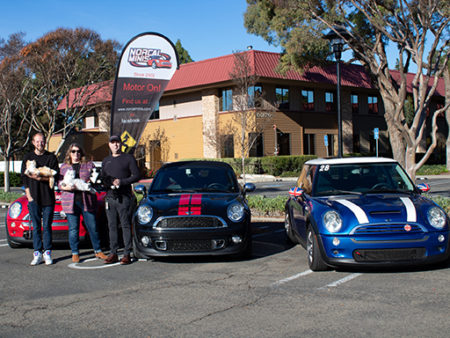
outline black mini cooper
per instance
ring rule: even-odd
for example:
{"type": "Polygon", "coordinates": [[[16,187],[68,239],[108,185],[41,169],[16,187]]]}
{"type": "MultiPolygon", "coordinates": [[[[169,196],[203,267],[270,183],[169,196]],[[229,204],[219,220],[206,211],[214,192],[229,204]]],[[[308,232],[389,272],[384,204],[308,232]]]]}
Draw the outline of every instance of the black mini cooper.
{"type": "Polygon", "coordinates": [[[232,255],[238,257],[247,257],[251,255],[252,244],[251,237],[251,214],[245,198],[245,194],[255,189],[254,184],[248,183],[241,187],[231,166],[225,163],[210,161],[183,161],[164,165],[157,173],[150,186],[148,193],[143,185],[136,186],[135,191],[144,195],[133,217],[133,253],[136,258],[148,258],[154,256],[211,255],[232,255]]]}

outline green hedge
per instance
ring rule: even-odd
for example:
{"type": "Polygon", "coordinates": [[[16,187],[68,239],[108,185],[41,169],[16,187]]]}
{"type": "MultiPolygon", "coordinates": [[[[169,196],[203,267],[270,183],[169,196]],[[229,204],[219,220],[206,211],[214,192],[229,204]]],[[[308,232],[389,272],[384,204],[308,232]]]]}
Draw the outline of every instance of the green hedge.
{"type": "MultiPolygon", "coordinates": [[[[318,158],[314,155],[300,155],[296,156],[273,156],[253,158],[246,158],[244,162],[247,175],[248,174],[267,174],[277,176],[298,176],[304,163],[311,159],[318,158]]],[[[194,160],[208,160],[224,162],[230,164],[238,176],[241,172],[241,158],[221,158],[219,159],[191,159],[194,160]]]]}
{"type": "MultiPolygon", "coordinates": [[[[9,175],[10,187],[18,187],[22,186],[22,182],[20,173],[10,172],[9,175]]],[[[3,187],[4,185],[4,172],[0,172],[0,186],[3,187]]]]}

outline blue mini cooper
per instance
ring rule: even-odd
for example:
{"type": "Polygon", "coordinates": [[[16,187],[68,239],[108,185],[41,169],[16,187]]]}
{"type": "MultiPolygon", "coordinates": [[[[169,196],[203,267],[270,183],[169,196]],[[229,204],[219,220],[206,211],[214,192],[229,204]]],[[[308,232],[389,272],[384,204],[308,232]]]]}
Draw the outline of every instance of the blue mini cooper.
{"type": "Polygon", "coordinates": [[[316,159],[306,162],[298,179],[297,186],[289,190],[290,197],[285,206],[285,227],[288,238],[295,243],[299,243],[306,248],[309,266],[312,271],[326,270],[331,267],[355,265],[380,266],[427,263],[443,261],[449,257],[449,217],[440,206],[421,195],[421,189],[414,184],[404,170],[396,161],[386,158],[343,158],[339,159],[316,159]]]}

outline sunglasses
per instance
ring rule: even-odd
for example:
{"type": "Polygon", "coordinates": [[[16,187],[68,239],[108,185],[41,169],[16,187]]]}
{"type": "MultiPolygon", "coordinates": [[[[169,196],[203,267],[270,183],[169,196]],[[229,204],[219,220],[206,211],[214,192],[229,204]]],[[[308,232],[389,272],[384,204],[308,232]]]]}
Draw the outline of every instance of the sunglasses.
{"type": "Polygon", "coordinates": [[[71,150],[71,153],[77,153],[81,154],[81,151],[79,150],[71,150]]]}

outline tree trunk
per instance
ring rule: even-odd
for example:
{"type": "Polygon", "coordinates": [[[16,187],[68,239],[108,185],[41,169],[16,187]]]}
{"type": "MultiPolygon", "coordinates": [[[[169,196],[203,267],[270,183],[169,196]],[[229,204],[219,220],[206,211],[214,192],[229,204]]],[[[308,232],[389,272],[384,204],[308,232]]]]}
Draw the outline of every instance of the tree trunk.
{"type": "Polygon", "coordinates": [[[10,188],[9,171],[9,167],[10,161],[8,157],[5,157],[4,164],[5,164],[4,173],[4,191],[6,192],[10,192],[10,188]]]}
{"type": "Polygon", "coordinates": [[[390,102],[383,97],[383,101],[385,110],[385,115],[384,115],[388,130],[389,137],[390,143],[392,149],[393,157],[396,161],[400,163],[401,166],[405,168],[406,164],[405,156],[406,154],[406,150],[404,145],[404,141],[400,131],[399,131],[393,118],[395,112],[395,108],[390,104],[385,102],[390,102]]]}
{"type": "MultiPolygon", "coordinates": [[[[447,121],[448,133],[446,143],[446,167],[450,172],[450,109],[446,109],[445,113],[446,123],[447,121]]],[[[450,103],[450,71],[449,67],[444,71],[445,91],[445,103],[446,105],[450,103]]]]}

